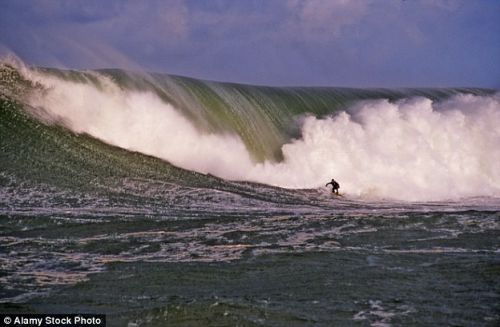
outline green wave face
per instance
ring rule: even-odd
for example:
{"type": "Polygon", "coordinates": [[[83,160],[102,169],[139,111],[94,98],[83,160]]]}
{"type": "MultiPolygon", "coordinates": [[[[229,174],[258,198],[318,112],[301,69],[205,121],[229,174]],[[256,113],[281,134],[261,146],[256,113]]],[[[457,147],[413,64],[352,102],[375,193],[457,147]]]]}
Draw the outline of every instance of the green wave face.
{"type": "MultiPolygon", "coordinates": [[[[395,123],[400,129],[412,119],[411,107],[423,107],[448,101],[444,107],[453,105],[454,97],[495,98],[493,89],[364,89],[313,87],[270,87],[222,83],[159,74],[127,72],[122,70],[70,71],[51,69],[33,69],[2,63],[0,67],[1,113],[0,130],[2,155],[1,160],[3,183],[7,184],[18,178],[81,189],[100,190],[124,178],[144,178],[182,185],[231,188],[236,186],[213,177],[196,173],[217,175],[226,179],[244,180],[295,188],[316,188],[333,175],[343,177],[354,194],[362,195],[370,192],[382,175],[377,171],[369,171],[361,165],[355,169],[377,177],[367,181],[345,168],[371,160],[383,160],[375,153],[362,156],[353,149],[368,152],[375,146],[367,143],[370,122],[375,118],[367,118],[370,112],[381,111],[376,116],[392,119],[388,112],[394,110],[405,119],[395,123]],[[346,127],[345,138],[337,140],[342,144],[355,143],[348,149],[324,142],[336,137],[328,134],[346,127]],[[355,139],[361,134],[351,134],[360,125],[366,140],[355,139]],[[417,105],[411,103],[415,97],[426,99],[417,105]],[[354,161],[340,164],[347,157],[354,161]],[[307,166],[316,159],[319,163],[307,166]],[[330,162],[327,167],[320,162],[330,162]]],[[[378,141],[388,144],[398,139],[404,143],[398,147],[408,147],[413,143],[400,133],[378,141]]],[[[494,179],[488,190],[492,195],[500,186],[496,180],[498,172],[488,163],[483,164],[494,179]]],[[[414,158],[398,159],[398,166],[390,169],[414,172],[415,167],[407,167],[404,160],[411,162],[414,158]]],[[[398,193],[397,188],[381,192],[389,196],[398,193]]]]}
{"type": "MultiPolygon", "coordinates": [[[[114,179],[129,177],[156,178],[188,183],[193,174],[170,165],[158,159],[127,151],[106,144],[85,134],[76,134],[66,128],[56,124],[47,124],[33,113],[26,99],[34,93],[45,92],[42,86],[25,78],[14,67],[3,64],[0,71],[1,88],[0,103],[0,146],[2,154],[0,163],[4,186],[17,180],[26,183],[42,183],[80,190],[96,190],[108,185],[114,179]]],[[[97,80],[92,81],[87,74],[54,71],[62,77],[82,82],[94,83],[98,86],[97,80]]]]}

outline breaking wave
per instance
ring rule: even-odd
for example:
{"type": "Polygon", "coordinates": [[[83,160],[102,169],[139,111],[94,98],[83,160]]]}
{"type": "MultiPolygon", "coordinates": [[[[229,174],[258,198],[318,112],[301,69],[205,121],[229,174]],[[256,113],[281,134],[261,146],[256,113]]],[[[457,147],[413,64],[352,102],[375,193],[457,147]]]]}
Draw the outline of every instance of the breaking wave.
{"type": "Polygon", "coordinates": [[[61,125],[78,134],[86,134],[115,146],[161,158],[179,167],[232,180],[257,182],[287,188],[320,188],[333,177],[341,183],[341,192],[355,196],[419,201],[452,199],[477,196],[500,196],[500,96],[489,90],[373,90],[297,88],[272,88],[226,84],[150,74],[129,74],[121,71],[83,72],[25,69],[24,78],[41,87],[25,96],[26,110],[45,123],[61,125]]]}

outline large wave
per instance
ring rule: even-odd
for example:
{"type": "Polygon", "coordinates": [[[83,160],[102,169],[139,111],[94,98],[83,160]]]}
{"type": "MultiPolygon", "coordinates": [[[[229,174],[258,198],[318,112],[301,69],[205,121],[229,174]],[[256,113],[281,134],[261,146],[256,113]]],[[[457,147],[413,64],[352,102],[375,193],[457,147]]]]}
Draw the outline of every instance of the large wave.
{"type": "MultiPolygon", "coordinates": [[[[88,73],[94,81],[73,80],[35,70],[24,70],[27,78],[43,85],[43,92],[33,92],[28,99],[31,113],[45,122],[62,125],[77,133],[85,133],[113,145],[164,159],[179,167],[232,180],[258,182],[288,188],[320,188],[333,177],[341,183],[341,191],[348,194],[367,197],[409,200],[439,200],[476,196],[500,196],[500,96],[494,95],[457,94],[440,101],[420,96],[391,100],[385,99],[361,100],[340,111],[335,111],[326,116],[300,115],[300,134],[283,142],[281,149],[281,160],[277,161],[272,158],[258,160],[245,141],[243,133],[227,130],[211,130],[202,128],[183,110],[151,90],[126,88],[107,76],[96,73],[88,73]]],[[[244,123],[254,125],[261,122],[247,117],[244,123]]]]}

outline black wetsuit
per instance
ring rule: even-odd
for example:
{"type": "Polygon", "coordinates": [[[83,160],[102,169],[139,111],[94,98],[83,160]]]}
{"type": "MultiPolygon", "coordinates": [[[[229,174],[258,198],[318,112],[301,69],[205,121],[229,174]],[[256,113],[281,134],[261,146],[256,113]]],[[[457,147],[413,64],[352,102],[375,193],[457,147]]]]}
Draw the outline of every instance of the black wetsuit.
{"type": "Polygon", "coordinates": [[[331,179],[333,180],[325,185],[326,186],[327,186],[331,184],[332,186],[332,193],[340,194],[338,192],[338,190],[340,187],[339,183],[337,182],[333,179],[331,179]]]}

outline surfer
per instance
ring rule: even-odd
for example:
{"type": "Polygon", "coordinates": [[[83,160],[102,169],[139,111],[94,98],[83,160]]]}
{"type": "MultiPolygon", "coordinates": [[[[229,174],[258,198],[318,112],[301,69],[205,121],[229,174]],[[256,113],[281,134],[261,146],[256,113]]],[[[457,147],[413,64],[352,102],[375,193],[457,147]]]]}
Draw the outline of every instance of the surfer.
{"type": "Polygon", "coordinates": [[[332,193],[337,194],[335,195],[339,195],[339,191],[338,191],[340,187],[340,184],[332,178],[331,182],[328,183],[324,186],[327,186],[331,184],[332,186],[332,193]]]}

